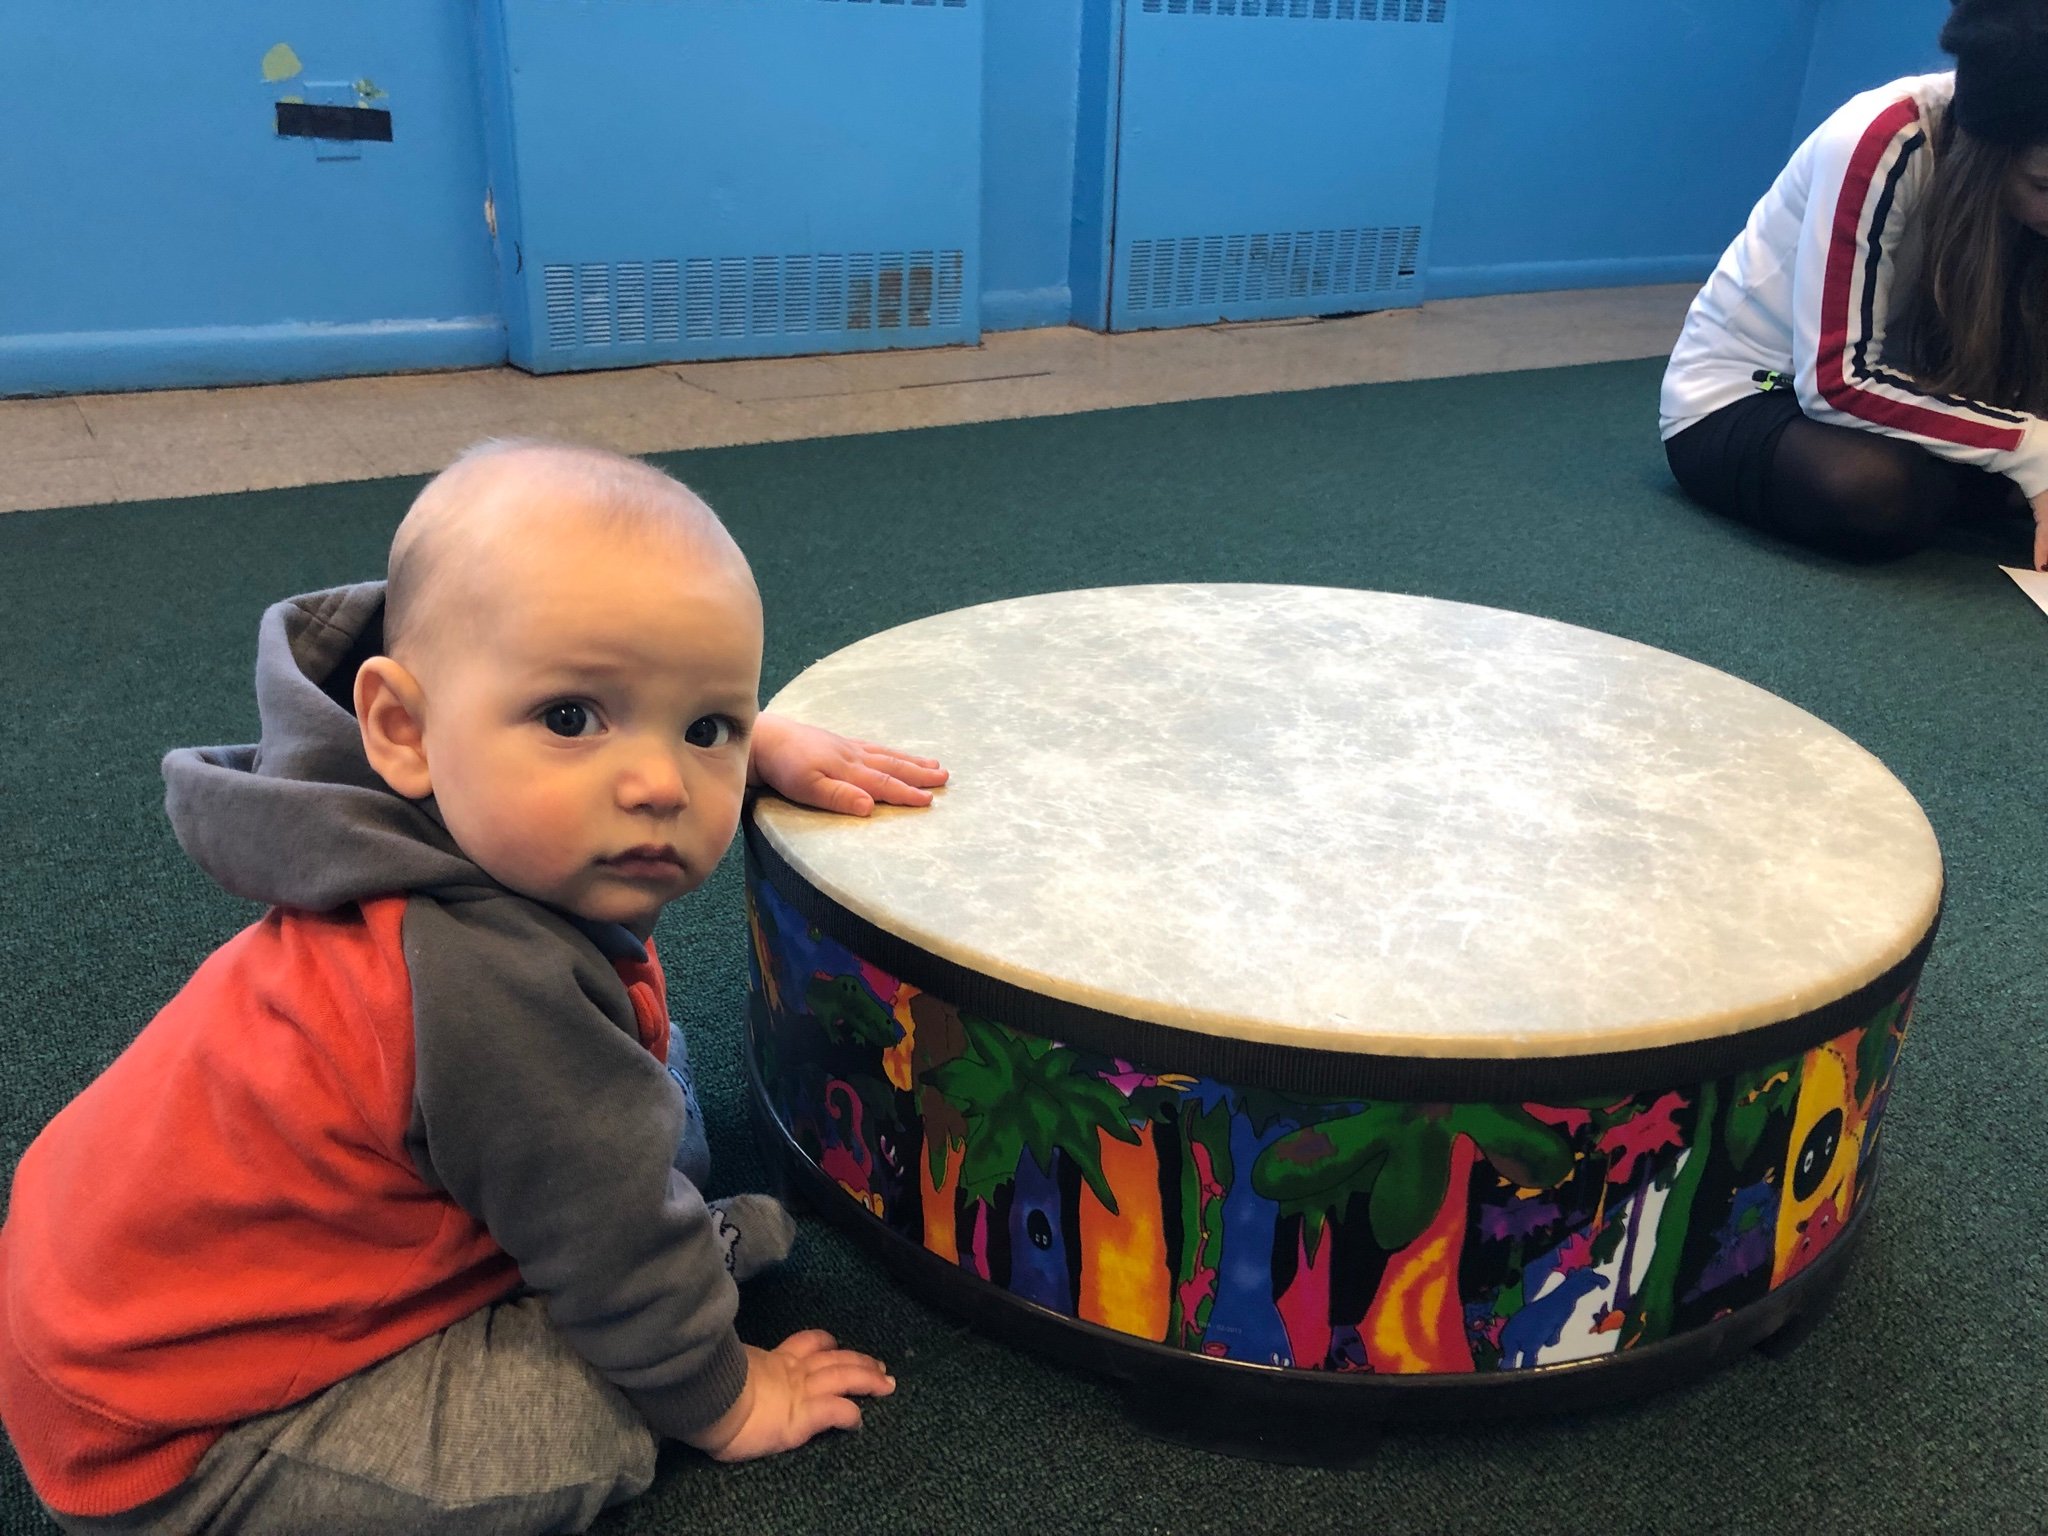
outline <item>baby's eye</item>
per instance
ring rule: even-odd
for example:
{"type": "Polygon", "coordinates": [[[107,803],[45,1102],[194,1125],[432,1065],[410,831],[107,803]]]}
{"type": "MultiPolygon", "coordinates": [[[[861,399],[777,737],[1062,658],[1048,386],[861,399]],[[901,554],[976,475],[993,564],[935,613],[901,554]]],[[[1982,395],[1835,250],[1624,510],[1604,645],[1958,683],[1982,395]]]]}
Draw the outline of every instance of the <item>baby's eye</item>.
{"type": "Polygon", "coordinates": [[[704,716],[695,721],[686,729],[685,738],[688,744],[696,748],[711,749],[721,747],[731,740],[733,733],[733,722],[722,716],[704,716]]]}
{"type": "Polygon", "coordinates": [[[572,738],[590,734],[597,723],[592,711],[584,704],[565,702],[549,706],[541,716],[542,723],[552,732],[560,736],[572,738]]]}

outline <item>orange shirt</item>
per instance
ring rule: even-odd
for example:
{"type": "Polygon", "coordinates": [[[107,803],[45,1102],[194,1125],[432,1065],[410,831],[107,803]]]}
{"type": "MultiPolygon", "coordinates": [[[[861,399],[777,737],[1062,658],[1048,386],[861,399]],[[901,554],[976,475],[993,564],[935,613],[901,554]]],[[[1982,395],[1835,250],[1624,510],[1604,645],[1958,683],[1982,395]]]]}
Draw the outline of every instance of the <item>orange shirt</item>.
{"type": "MultiPolygon", "coordinates": [[[[175,1488],[229,1426],[304,1399],[516,1289],[520,1274],[479,1221],[421,1178],[405,1145],[414,1110],[414,1007],[400,934],[408,897],[393,894],[321,915],[276,909],[215,951],[119,1058],[52,1121],[21,1158],[0,1243],[0,1413],[37,1493],[54,1508],[77,1516],[119,1513],[175,1488]]],[[[665,1061],[669,1031],[663,977],[650,946],[648,960],[614,962],[633,1002],[642,1045],[665,1061]]]]}

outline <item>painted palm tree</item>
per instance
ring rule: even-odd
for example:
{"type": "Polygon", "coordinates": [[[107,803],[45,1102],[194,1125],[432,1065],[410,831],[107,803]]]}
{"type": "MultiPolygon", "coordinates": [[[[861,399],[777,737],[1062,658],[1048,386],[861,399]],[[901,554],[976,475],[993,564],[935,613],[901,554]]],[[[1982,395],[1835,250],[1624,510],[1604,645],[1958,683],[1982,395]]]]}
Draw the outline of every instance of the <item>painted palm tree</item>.
{"type": "Polygon", "coordinates": [[[1019,1034],[971,1014],[961,1013],[965,1048],[959,1056],[932,1069],[923,1079],[959,1111],[967,1126],[958,1177],[961,1196],[977,1206],[969,1247],[980,1275],[990,1279],[988,1227],[1000,1192],[1007,1191],[1008,1288],[1017,1295],[1069,1316],[1076,1312],[1059,1187],[1063,1163],[1070,1164],[1105,1208],[1114,1215],[1118,1204],[1102,1167],[1102,1136],[1129,1144],[1138,1142],[1122,1093],[1088,1069],[1086,1058],[1066,1046],[1019,1034]]]}
{"type": "Polygon", "coordinates": [[[1389,1259],[1365,1315],[1330,1319],[1334,1324],[1358,1330],[1368,1365],[1383,1371],[1470,1370],[1471,1363],[1456,1280],[1467,1206],[1465,1184],[1476,1155],[1521,1188],[1550,1188],[1570,1175],[1574,1160],[1567,1137],[1517,1106],[1381,1103],[1314,1123],[1279,1139],[1258,1156],[1250,1183],[1285,1215],[1303,1218],[1303,1257],[1312,1263],[1330,1220],[1364,1212],[1366,1232],[1331,1234],[1330,1241],[1357,1242],[1365,1237],[1389,1259]]]}
{"type": "MultiPolygon", "coordinates": [[[[1703,1083],[1697,1097],[1692,1149],[1674,1173],[1658,1224],[1657,1239],[1643,1282],[1626,1302],[1616,1302],[1625,1312],[1620,1348],[1668,1337],[1674,1322],[1676,1285],[1686,1237],[1692,1224],[1694,1205],[1711,1159],[1720,1101],[1717,1082],[1703,1083]]],[[[1730,1131],[1741,1108],[1740,1094],[1730,1110],[1730,1131]]],[[[1625,1284],[1631,1269],[1626,1258],[1621,1269],[1625,1284]]],[[[1753,1138],[1738,1161],[1745,1161],[1754,1143],[1753,1138]]]]}
{"type": "Polygon", "coordinates": [[[1175,1107],[1169,1123],[1178,1144],[1180,1245],[1175,1260],[1167,1342],[1182,1349],[1199,1350],[1214,1305],[1223,1233],[1222,1211],[1231,1179],[1229,1144],[1232,1113],[1228,1097],[1216,1091],[1219,1085],[1202,1081],[1175,1107]]]}
{"type": "Polygon", "coordinates": [[[1470,1137],[1481,1156],[1503,1176],[1525,1189],[1550,1188],[1572,1171],[1571,1148],[1563,1135],[1517,1106],[1426,1104],[1379,1102],[1354,1113],[1317,1122],[1280,1140],[1262,1155],[1253,1171],[1254,1183],[1288,1213],[1304,1213],[1317,1228],[1356,1196],[1366,1197],[1371,1235],[1382,1248],[1396,1252],[1422,1233],[1439,1210],[1451,1185],[1452,1143],[1460,1135],[1470,1137]]]}
{"type": "Polygon", "coordinates": [[[922,1213],[922,1239],[925,1247],[950,1263],[961,1262],[957,1230],[958,1182],[967,1132],[965,1116],[933,1085],[933,1074],[966,1051],[966,1036],[957,1008],[930,993],[916,992],[902,1004],[911,1051],[911,1078],[922,1133],[925,1170],[918,1183],[922,1213]]]}
{"type": "Polygon", "coordinates": [[[880,1053],[895,1045],[905,1033],[901,1025],[880,1002],[858,976],[850,974],[818,975],[810,977],[805,988],[806,1007],[824,1026],[828,1036],[834,1043],[869,1047],[880,1053]]]}
{"type": "Polygon", "coordinates": [[[1180,1347],[1263,1365],[1296,1361],[1295,1331],[1275,1295],[1274,1255],[1284,1209],[1271,1196],[1256,1187],[1249,1170],[1275,1145],[1334,1108],[1325,1100],[1310,1101],[1263,1089],[1236,1089],[1204,1078],[1187,1087],[1180,1103],[1182,1237],[1168,1339],[1180,1347]]]}
{"type": "Polygon", "coordinates": [[[1866,1136],[1860,1150],[1859,1185],[1862,1179],[1861,1169],[1876,1157],[1882,1137],[1883,1115],[1890,1090],[1893,1072],[1910,1022],[1915,993],[1911,988],[1886,1007],[1867,1027],[1856,1054],[1856,1095],[1858,1104],[1875,1133],[1866,1136]]]}
{"type": "Polygon", "coordinates": [[[1156,1343],[1169,1338],[1176,1276],[1167,1241],[1169,1169],[1177,1176],[1180,1167],[1175,1130],[1178,1100],[1197,1080],[1184,1074],[1158,1073],[1118,1057],[1091,1064],[1091,1069],[1125,1099],[1123,1113],[1137,1140],[1128,1144],[1114,1137],[1100,1140],[1104,1180],[1116,1197],[1115,1207],[1105,1206],[1090,1187],[1078,1188],[1078,1272],[1077,1318],[1156,1343]]]}
{"type": "Polygon", "coordinates": [[[1769,1173],[1758,1165],[1759,1152],[1771,1142],[1767,1133],[1773,1121],[1788,1121],[1797,1098],[1802,1058],[1797,1056],[1737,1074],[1725,1084],[1709,1081],[1698,1089],[1689,1153],[1669,1177],[1669,1189],[1658,1224],[1656,1242],[1645,1276],[1628,1305],[1621,1343],[1623,1347],[1658,1341],[1673,1332],[1679,1299],[1677,1294],[1686,1236],[1694,1224],[1694,1208],[1710,1166],[1725,1168],[1727,1181],[1738,1186],[1769,1173]]]}
{"type": "Polygon", "coordinates": [[[1079,1247],[1082,1258],[1077,1317],[1154,1343],[1167,1339],[1174,1277],[1166,1245],[1156,1120],[1146,1115],[1132,1120],[1136,1143],[1127,1145],[1115,1137],[1101,1142],[1105,1181],[1119,1196],[1115,1210],[1100,1202],[1091,1188],[1082,1190],[1079,1211],[1079,1247]]]}

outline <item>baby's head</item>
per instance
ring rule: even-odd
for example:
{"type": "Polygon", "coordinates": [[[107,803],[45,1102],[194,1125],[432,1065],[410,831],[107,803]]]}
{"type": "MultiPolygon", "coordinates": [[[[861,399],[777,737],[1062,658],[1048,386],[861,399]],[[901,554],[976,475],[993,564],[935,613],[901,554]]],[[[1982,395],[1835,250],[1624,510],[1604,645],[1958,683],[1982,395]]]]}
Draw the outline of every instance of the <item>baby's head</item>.
{"type": "Polygon", "coordinates": [[[587,919],[619,922],[645,937],[664,903],[702,883],[730,845],[745,788],[762,653],[761,604],[745,559],[708,506],[652,466],[600,450],[528,442],[492,442],[470,450],[422,490],[396,533],[390,556],[385,655],[364,663],[355,682],[355,707],[369,761],[394,791],[413,800],[433,796],[450,834],[468,857],[506,887],[587,919]]]}

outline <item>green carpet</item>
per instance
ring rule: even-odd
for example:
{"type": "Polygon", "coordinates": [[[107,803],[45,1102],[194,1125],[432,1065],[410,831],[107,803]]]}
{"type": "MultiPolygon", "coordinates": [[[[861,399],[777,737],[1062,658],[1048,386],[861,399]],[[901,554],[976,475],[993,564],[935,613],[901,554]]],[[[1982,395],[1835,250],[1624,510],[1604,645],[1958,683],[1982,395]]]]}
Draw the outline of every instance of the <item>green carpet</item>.
{"type": "MultiPolygon", "coordinates": [[[[748,1296],[741,1327],[757,1342],[820,1324],[890,1360],[902,1384],[861,1432],[732,1470],[671,1451],[649,1496],[601,1521],[600,1531],[1614,1531],[2041,1531],[2048,1520],[2047,1115],[2025,1084],[2044,1078],[2041,966],[2048,937],[2041,713],[2048,624],[1993,565],[2025,550],[1956,547],[1869,569],[1805,557],[1698,514],[1671,489],[1655,437],[1656,362],[1170,405],[1072,417],[682,454],[660,460],[718,507],[754,561],[769,611],[766,689],[866,633],[965,604],[1059,588],[1170,580],[1284,582],[1388,589],[1513,608],[1629,636],[1711,664],[1781,694],[1872,748],[1921,800],[1941,840],[1950,883],[1947,909],[1890,1109],[1888,1171],[1875,1226],[1822,1328],[1785,1361],[1750,1356],[1696,1387],[1581,1419],[1390,1437],[1369,1469],[1342,1474],[1237,1461],[1153,1443],[1128,1428],[1110,1390],[967,1332],[901,1292],[839,1234],[812,1220],[789,1272],[748,1296]]],[[[252,739],[250,672],[257,615],[276,596],[380,574],[387,539],[419,482],[409,479],[0,517],[0,676],[12,726],[0,743],[0,962],[7,1064],[0,1145],[7,1169],[39,1127],[118,1051],[204,954],[253,915],[188,866],[163,820],[157,762],[168,746],[252,739]]],[[[739,884],[731,858],[712,884],[671,911],[661,932],[678,1012],[692,1031],[721,1185],[740,1188],[765,1178],[746,1131],[736,1051],[745,972],[739,884]]],[[[12,1458],[0,1458],[0,1527],[44,1529],[12,1458]]]]}

